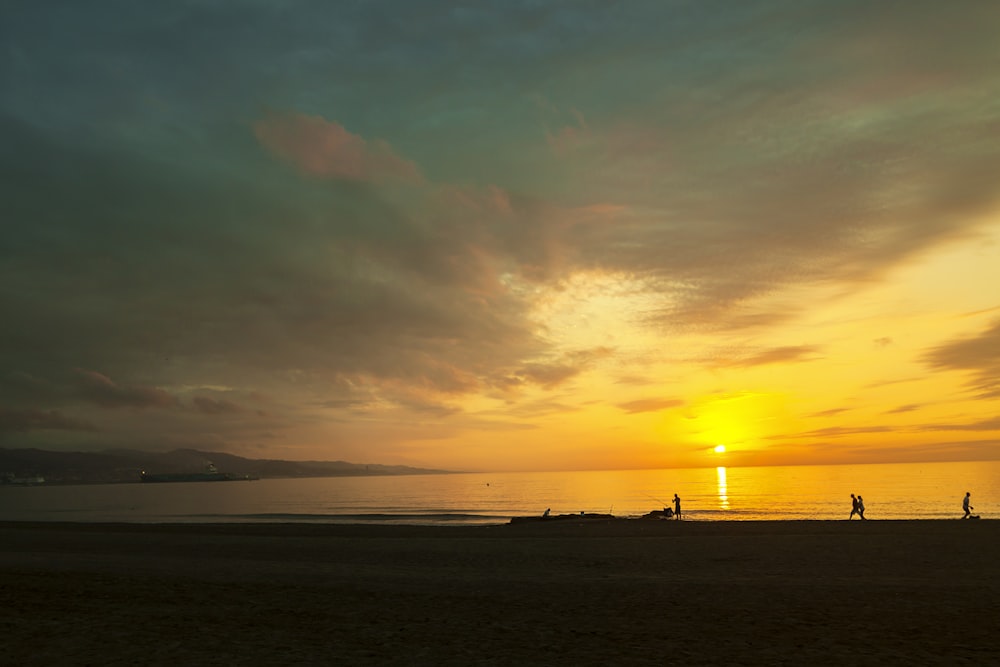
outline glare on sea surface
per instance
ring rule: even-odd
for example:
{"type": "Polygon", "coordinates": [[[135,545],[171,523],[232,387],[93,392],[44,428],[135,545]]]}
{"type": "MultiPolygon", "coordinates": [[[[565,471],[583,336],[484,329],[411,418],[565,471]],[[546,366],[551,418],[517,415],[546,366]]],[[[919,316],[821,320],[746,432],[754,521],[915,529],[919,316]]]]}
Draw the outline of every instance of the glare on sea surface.
{"type": "Polygon", "coordinates": [[[721,466],[716,468],[717,476],[717,491],[719,503],[719,508],[722,510],[730,510],[730,505],[728,495],[727,470],[721,466]]]}

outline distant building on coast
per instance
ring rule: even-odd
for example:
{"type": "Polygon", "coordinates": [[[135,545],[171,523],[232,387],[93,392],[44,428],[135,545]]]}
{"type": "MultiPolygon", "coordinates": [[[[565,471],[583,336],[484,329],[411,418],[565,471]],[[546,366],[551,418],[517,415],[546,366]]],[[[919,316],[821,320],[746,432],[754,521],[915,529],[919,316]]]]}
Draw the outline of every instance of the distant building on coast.
{"type": "Polygon", "coordinates": [[[44,484],[45,482],[45,478],[41,476],[17,476],[13,473],[4,473],[0,478],[0,483],[14,485],[23,485],[28,486],[44,484]]]}

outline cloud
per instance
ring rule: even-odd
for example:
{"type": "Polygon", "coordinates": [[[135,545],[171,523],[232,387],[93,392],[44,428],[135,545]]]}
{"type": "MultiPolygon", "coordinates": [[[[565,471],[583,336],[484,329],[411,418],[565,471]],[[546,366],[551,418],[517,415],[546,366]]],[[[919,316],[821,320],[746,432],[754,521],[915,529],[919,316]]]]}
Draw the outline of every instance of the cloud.
{"type": "Polygon", "coordinates": [[[0,408],[0,433],[58,430],[67,431],[96,432],[100,429],[90,421],[69,417],[56,410],[26,409],[19,410],[0,408]]]}
{"type": "Polygon", "coordinates": [[[578,375],[584,369],[566,364],[552,363],[531,363],[523,366],[517,370],[511,379],[516,384],[522,382],[532,382],[546,388],[552,388],[578,375]]]}
{"type": "Polygon", "coordinates": [[[263,147],[280,159],[295,166],[305,174],[315,177],[361,182],[381,183],[387,181],[420,182],[421,176],[415,164],[396,155],[387,142],[380,140],[368,141],[348,131],[337,122],[295,112],[271,114],[255,123],[253,127],[254,135],[263,147]]]}
{"type": "Polygon", "coordinates": [[[821,438],[833,438],[880,433],[889,433],[899,429],[886,426],[836,426],[812,430],[800,433],[775,435],[769,436],[769,439],[773,440],[821,438]]]}
{"type": "Polygon", "coordinates": [[[743,354],[739,352],[714,356],[711,361],[713,365],[724,367],[751,367],[782,363],[793,363],[811,361],[817,359],[819,348],[815,346],[801,345],[803,346],[783,346],[765,349],[751,354],[743,354]]]}
{"type": "Polygon", "coordinates": [[[233,402],[223,399],[216,399],[204,396],[196,396],[192,398],[192,404],[196,410],[202,413],[211,415],[228,414],[235,414],[244,412],[243,408],[233,402]]]}
{"type": "Polygon", "coordinates": [[[177,405],[177,399],[166,391],[155,387],[132,385],[118,385],[108,377],[98,372],[81,369],[75,369],[76,392],[79,397],[105,408],[119,408],[123,407],[140,408],[165,408],[177,405]]]}
{"type": "Polygon", "coordinates": [[[509,376],[500,380],[500,386],[515,387],[525,382],[529,382],[550,389],[562,384],[590,368],[596,361],[606,358],[614,352],[609,348],[602,346],[590,349],[574,351],[566,354],[559,360],[548,362],[538,362],[526,364],[520,367],[509,376]]]}
{"type": "Polygon", "coordinates": [[[677,406],[683,405],[685,401],[678,399],[670,399],[651,398],[647,399],[640,399],[616,404],[619,408],[630,414],[649,412],[653,412],[677,406]]]}
{"type": "Polygon", "coordinates": [[[569,112],[573,120],[567,124],[563,124],[554,132],[546,131],[546,139],[549,146],[555,153],[561,156],[572,150],[588,138],[588,128],[583,113],[573,108],[569,112]]]}
{"type": "MultiPolygon", "coordinates": [[[[801,433],[770,436],[771,440],[790,440],[829,438],[836,438],[879,433],[917,433],[940,432],[979,432],[1000,431],[1000,417],[964,423],[946,423],[942,422],[926,424],[914,424],[903,426],[839,426],[817,429],[801,433]]],[[[904,406],[899,409],[887,411],[887,414],[912,412],[916,406],[904,406]]],[[[869,445],[858,445],[868,450],[869,445]]]]}
{"type": "Polygon", "coordinates": [[[996,417],[987,419],[958,424],[940,423],[921,425],[914,427],[914,430],[929,432],[944,431],[970,431],[974,432],[983,431],[996,431],[1000,432],[1000,417],[996,417]]]}
{"type": "Polygon", "coordinates": [[[950,370],[971,371],[972,377],[968,385],[982,398],[992,399],[1000,398],[1000,319],[977,335],[943,344],[928,350],[923,356],[923,361],[936,370],[950,370]]]}
{"type": "Polygon", "coordinates": [[[821,418],[837,416],[838,415],[851,410],[850,408],[833,408],[831,409],[825,410],[813,413],[808,416],[813,417],[817,417],[821,418]]]}

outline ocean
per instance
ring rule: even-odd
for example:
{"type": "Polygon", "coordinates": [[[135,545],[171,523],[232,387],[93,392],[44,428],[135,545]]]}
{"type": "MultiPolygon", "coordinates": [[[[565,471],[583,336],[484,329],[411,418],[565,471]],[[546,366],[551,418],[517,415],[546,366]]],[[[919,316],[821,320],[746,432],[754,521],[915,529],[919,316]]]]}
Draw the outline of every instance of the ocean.
{"type": "Polygon", "coordinates": [[[0,486],[0,521],[132,522],[136,523],[219,522],[387,523],[421,525],[503,524],[515,516],[541,515],[548,508],[552,514],[607,513],[633,518],[670,505],[674,494],[681,496],[684,519],[704,521],[731,520],[847,520],[851,507],[851,492],[864,497],[867,519],[956,519],[962,517],[961,502],[966,491],[971,492],[974,513],[986,518],[1000,517],[1000,461],[975,462],[850,465],[521,473],[469,473],[433,475],[283,479],[214,483],[0,486]]]}

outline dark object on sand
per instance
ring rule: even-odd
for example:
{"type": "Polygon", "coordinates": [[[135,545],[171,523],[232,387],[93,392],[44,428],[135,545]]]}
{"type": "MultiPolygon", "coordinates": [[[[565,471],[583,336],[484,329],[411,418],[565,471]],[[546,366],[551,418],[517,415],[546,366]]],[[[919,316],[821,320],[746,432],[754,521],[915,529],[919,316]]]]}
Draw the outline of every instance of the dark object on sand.
{"type": "Polygon", "coordinates": [[[556,515],[546,514],[542,516],[527,516],[513,517],[509,520],[511,524],[563,521],[581,520],[585,521],[596,520],[609,520],[617,518],[614,515],[602,513],[590,513],[582,512],[578,514],[564,514],[556,515]]]}

